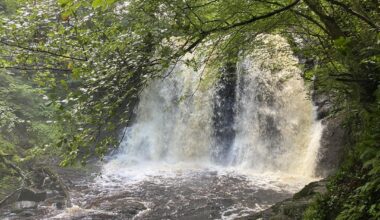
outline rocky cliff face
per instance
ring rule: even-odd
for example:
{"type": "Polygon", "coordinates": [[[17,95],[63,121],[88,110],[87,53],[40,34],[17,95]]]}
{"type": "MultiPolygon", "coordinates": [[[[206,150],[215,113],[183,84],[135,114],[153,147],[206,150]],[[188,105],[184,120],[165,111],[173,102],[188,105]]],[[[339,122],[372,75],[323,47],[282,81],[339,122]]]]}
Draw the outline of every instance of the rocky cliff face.
{"type": "Polygon", "coordinates": [[[339,167],[342,162],[348,145],[350,140],[349,130],[344,126],[344,116],[338,113],[332,115],[333,106],[328,97],[322,94],[315,92],[313,95],[313,100],[317,108],[317,116],[319,120],[321,120],[324,127],[321,138],[320,143],[320,148],[318,154],[318,161],[316,169],[316,176],[326,177],[334,173],[339,167]]]}
{"type": "MultiPolygon", "coordinates": [[[[317,109],[317,119],[322,121],[324,127],[321,138],[320,147],[318,154],[318,159],[317,166],[315,171],[317,176],[326,177],[334,173],[339,167],[343,160],[347,147],[350,143],[350,138],[349,129],[344,126],[344,122],[345,118],[335,109],[331,98],[324,92],[319,91],[318,86],[319,84],[318,79],[314,79],[313,87],[312,100],[317,109]]],[[[314,68],[316,64],[316,61],[307,57],[300,53],[295,53],[300,63],[304,65],[305,70],[310,70],[314,68]]],[[[302,48],[301,43],[296,47],[302,48]]]]}
{"type": "Polygon", "coordinates": [[[222,164],[226,162],[228,153],[235,137],[235,130],[233,125],[235,120],[235,112],[234,108],[236,101],[236,97],[237,71],[235,63],[227,63],[221,71],[221,75],[218,84],[219,85],[216,89],[216,97],[214,103],[213,125],[214,129],[214,137],[216,142],[216,146],[219,146],[219,151],[215,153],[217,155],[214,155],[216,162],[222,164]]]}
{"type": "MultiPolygon", "coordinates": [[[[320,92],[318,86],[319,84],[318,79],[314,79],[313,86],[312,100],[317,109],[317,119],[322,120],[322,124],[324,127],[321,138],[317,166],[315,172],[318,177],[326,177],[336,172],[343,160],[347,147],[350,143],[350,138],[349,129],[344,126],[344,116],[334,109],[332,98],[328,96],[326,92],[320,92]]],[[[304,65],[305,70],[312,70],[316,65],[316,60],[311,59],[300,53],[295,53],[295,55],[298,59],[300,63],[304,65]]],[[[303,44],[298,44],[296,48],[302,48],[303,44]]]]}

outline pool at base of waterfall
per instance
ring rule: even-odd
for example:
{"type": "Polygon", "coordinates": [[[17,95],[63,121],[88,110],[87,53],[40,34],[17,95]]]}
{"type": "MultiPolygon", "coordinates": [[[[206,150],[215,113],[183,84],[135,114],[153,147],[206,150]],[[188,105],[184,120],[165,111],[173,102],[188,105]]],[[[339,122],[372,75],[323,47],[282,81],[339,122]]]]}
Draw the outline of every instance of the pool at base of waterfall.
{"type": "Polygon", "coordinates": [[[257,37],[257,45],[253,51],[240,54],[235,64],[221,64],[216,68],[211,67],[207,69],[201,54],[188,55],[199,62],[201,68],[193,68],[184,60],[177,63],[164,80],[158,78],[149,82],[140,95],[133,122],[122,133],[121,144],[102,168],[101,174],[92,182],[85,181],[72,189],[72,201],[75,206],[60,212],[49,214],[50,219],[221,219],[236,219],[253,214],[267,208],[277,202],[290,197],[313,179],[307,177],[313,176],[318,157],[319,144],[323,127],[320,121],[316,121],[316,113],[303,81],[297,58],[293,56],[290,46],[282,36],[265,34],[257,37]],[[226,165],[218,166],[214,163],[226,165]]]}
{"type": "Polygon", "coordinates": [[[215,166],[206,168],[198,164],[198,167],[174,166],[168,165],[132,166],[128,168],[118,168],[110,166],[105,166],[102,173],[92,183],[86,182],[78,182],[72,192],[72,198],[73,206],[62,211],[53,211],[46,218],[51,219],[72,219],[76,220],[93,219],[197,219],[236,219],[256,213],[265,209],[279,201],[289,198],[312,179],[277,173],[264,173],[256,174],[249,170],[215,166]]]}

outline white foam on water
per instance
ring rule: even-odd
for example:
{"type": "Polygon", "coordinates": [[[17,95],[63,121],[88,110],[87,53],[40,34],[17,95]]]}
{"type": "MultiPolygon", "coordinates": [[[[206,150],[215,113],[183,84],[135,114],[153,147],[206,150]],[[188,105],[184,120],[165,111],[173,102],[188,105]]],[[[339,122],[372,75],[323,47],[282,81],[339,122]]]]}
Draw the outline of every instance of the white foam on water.
{"type": "Polygon", "coordinates": [[[116,216],[117,214],[112,212],[108,212],[99,210],[91,209],[85,209],[80,207],[76,205],[71,206],[73,207],[67,208],[64,210],[65,211],[54,216],[51,216],[45,219],[62,219],[81,218],[86,219],[85,217],[89,215],[90,214],[105,214],[112,215],[116,216]]]}
{"type": "Polygon", "coordinates": [[[250,214],[259,212],[265,210],[265,209],[271,207],[269,206],[264,206],[257,204],[256,203],[255,207],[251,208],[246,207],[237,205],[234,205],[225,210],[221,212],[221,220],[232,220],[243,217],[247,216],[250,214]]]}
{"type": "Polygon", "coordinates": [[[220,176],[227,176],[233,178],[242,178],[252,183],[252,188],[269,189],[280,192],[285,191],[294,193],[310,182],[317,180],[317,178],[301,175],[297,175],[290,173],[285,173],[280,171],[276,172],[266,171],[268,172],[255,172],[251,169],[236,167],[228,167],[217,165],[210,163],[204,163],[180,162],[175,164],[154,162],[130,166],[126,168],[120,169],[119,165],[111,162],[105,165],[102,173],[103,174],[96,178],[96,182],[97,187],[116,187],[116,189],[138,184],[145,181],[150,181],[156,184],[161,184],[163,180],[172,179],[177,179],[179,180],[193,177],[199,175],[210,173],[220,176]]]}
{"type": "MultiPolygon", "coordinates": [[[[199,89],[199,79],[205,74],[202,68],[196,71],[182,63],[176,65],[171,75],[164,80],[158,79],[152,82],[141,94],[134,124],[127,128],[118,153],[105,163],[100,176],[96,178],[92,187],[106,194],[122,192],[150,190],[146,183],[152,184],[152,190],[159,186],[176,187],[188,184],[189,188],[202,191],[197,199],[202,198],[212,191],[212,196],[245,196],[238,190],[248,190],[252,193],[262,190],[272,191],[282,195],[288,193],[295,193],[308,183],[316,179],[314,175],[320,140],[323,127],[321,122],[315,120],[315,110],[311,102],[307,97],[307,90],[304,85],[298,63],[285,39],[277,35],[260,35],[257,40],[262,43],[252,53],[242,56],[237,66],[236,102],[234,108],[235,120],[232,125],[236,134],[224,165],[214,164],[213,154],[215,146],[213,126],[215,85],[205,89],[199,89]],[[202,187],[202,181],[210,181],[210,191],[198,188],[197,181],[202,187]],[[219,187],[227,187],[218,191],[219,187]]],[[[231,219],[267,208],[270,204],[265,203],[256,205],[238,204],[228,207],[221,212],[222,219],[231,219]]],[[[70,209],[66,215],[75,215],[77,207],[70,209]]],[[[138,215],[141,219],[151,210],[147,209],[138,215]]],[[[178,196],[183,196],[179,188],[178,196]]],[[[182,198],[189,204],[188,198],[182,198]]],[[[176,209],[173,214],[178,214],[176,209]]]]}

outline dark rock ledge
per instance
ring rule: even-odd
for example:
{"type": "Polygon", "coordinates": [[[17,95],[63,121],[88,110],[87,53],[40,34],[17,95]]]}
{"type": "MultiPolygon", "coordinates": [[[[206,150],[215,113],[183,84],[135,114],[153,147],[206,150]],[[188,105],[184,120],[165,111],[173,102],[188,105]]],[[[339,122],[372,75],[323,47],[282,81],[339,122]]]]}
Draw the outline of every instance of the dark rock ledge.
{"type": "Polygon", "coordinates": [[[303,188],[302,190],[297,193],[291,198],[275,204],[270,208],[258,213],[240,218],[238,219],[242,220],[299,220],[303,219],[304,213],[308,207],[314,200],[318,195],[322,195],[328,192],[326,186],[327,180],[324,179],[322,180],[310,183],[303,188]]]}
{"type": "Polygon", "coordinates": [[[43,216],[46,211],[40,207],[54,207],[57,209],[63,209],[71,206],[68,189],[59,176],[49,168],[45,167],[41,167],[33,170],[30,174],[30,179],[31,185],[21,187],[9,195],[0,202],[0,219],[35,219],[34,216],[43,216]]]}

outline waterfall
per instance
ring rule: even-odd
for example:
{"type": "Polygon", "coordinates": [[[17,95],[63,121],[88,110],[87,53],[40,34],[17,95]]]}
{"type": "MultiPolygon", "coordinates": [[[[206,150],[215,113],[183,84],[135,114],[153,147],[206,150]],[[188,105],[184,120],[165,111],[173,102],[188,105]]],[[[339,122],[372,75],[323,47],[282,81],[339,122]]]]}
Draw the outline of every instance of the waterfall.
{"type": "Polygon", "coordinates": [[[277,35],[262,35],[258,38],[263,44],[258,46],[252,53],[242,59],[238,64],[238,77],[235,127],[236,135],[229,158],[231,164],[252,168],[258,171],[279,171],[295,173],[310,173],[314,167],[310,167],[307,163],[312,163],[316,156],[309,153],[309,148],[314,148],[320,142],[313,140],[314,124],[313,105],[307,97],[307,93],[301,75],[301,71],[298,67],[298,61],[292,54],[291,50],[285,39],[277,35]],[[308,153],[309,161],[303,160],[308,153]]]}
{"type": "Polygon", "coordinates": [[[199,85],[199,81],[202,71],[195,71],[184,64],[179,64],[172,71],[171,75],[164,79],[157,79],[153,82],[142,92],[137,110],[137,114],[136,123],[126,129],[126,136],[120,145],[121,151],[117,157],[118,162],[129,164],[135,164],[153,161],[162,161],[173,163],[180,161],[204,161],[209,158],[210,148],[212,145],[212,107],[211,102],[213,94],[211,90],[202,90],[199,85]]]}
{"type": "Polygon", "coordinates": [[[229,64],[224,68],[218,70],[206,71],[202,67],[195,70],[183,63],[177,64],[166,79],[154,79],[140,96],[140,101],[136,111],[136,119],[134,124],[127,128],[125,137],[122,141],[119,152],[105,167],[122,167],[150,163],[164,163],[175,164],[185,162],[196,164],[217,164],[222,166],[249,169],[253,172],[281,172],[312,176],[315,166],[322,126],[315,118],[315,112],[304,85],[298,63],[285,39],[277,35],[260,35],[256,40],[257,44],[253,51],[241,53],[239,60],[236,64],[229,64]],[[219,80],[206,88],[200,85],[200,79],[206,74],[214,74],[221,71],[219,80]]]}

